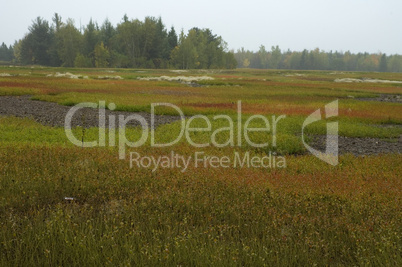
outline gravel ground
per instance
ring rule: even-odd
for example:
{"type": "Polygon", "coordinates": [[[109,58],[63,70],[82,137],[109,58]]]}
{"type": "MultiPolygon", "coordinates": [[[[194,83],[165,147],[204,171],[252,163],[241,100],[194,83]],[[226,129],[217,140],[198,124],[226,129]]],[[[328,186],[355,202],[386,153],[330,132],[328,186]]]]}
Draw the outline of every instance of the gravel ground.
{"type": "MultiPolygon", "coordinates": [[[[382,139],[374,138],[353,138],[349,137],[339,136],[338,141],[339,154],[345,154],[350,153],[358,156],[367,155],[373,155],[391,153],[402,153],[402,135],[399,139],[390,141],[391,140],[386,141],[382,139]]],[[[311,145],[314,148],[319,150],[325,152],[326,136],[315,136],[311,145]]]]}
{"type": "MultiPolygon", "coordinates": [[[[29,117],[42,124],[55,127],[64,127],[65,117],[71,107],[60,105],[56,103],[32,100],[30,96],[0,96],[0,116],[29,117]]],[[[87,128],[99,126],[99,110],[90,108],[82,108],[74,114],[71,125],[72,127],[83,126],[87,128]]],[[[109,125],[108,119],[110,114],[116,116],[116,126],[119,114],[125,117],[131,115],[139,115],[143,117],[149,126],[151,125],[151,114],[143,112],[126,112],[105,110],[105,119],[106,125],[109,125]]],[[[164,124],[171,123],[180,119],[180,116],[155,115],[155,127],[164,124]]],[[[126,124],[133,127],[142,125],[138,121],[133,120],[126,124]]]]}
{"type": "Polygon", "coordinates": [[[400,95],[385,94],[381,94],[374,98],[355,98],[356,100],[365,101],[376,101],[383,102],[398,103],[402,103],[402,99],[400,95]]]}
{"type": "MultiPolygon", "coordinates": [[[[65,117],[71,107],[60,105],[56,103],[31,100],[29,96],[0,96],[0,116],[29,117],[42,124],[55,127],[64,127],[65,117]]],[[[354,138],[339,136],[339,154],[351,153],[355,155],[367,155],[387,153],[402,153],[402,136],[397,140],[390,142],[376,138],[354,138]]],[[[98,127],[99,117],[98,109],[84,108],[76,112],[72,120],[72,126],[98,127]]],[[[108,120],[109,115],[115,115],[117,120],[118,115],[128,116],[135,114],[142,116],[150,126],[151,118],[150,113],[140,112],[135,113],[106,110],[106,125],[108,125],[108,120]]],[[[155,115],[155,127],[176,121],[181,118],[177,116],[155,115]]],[[[322,151],[325,151],[325,136],[315,136],[311,146],[322,151]]],[[[134,127],[140,125],[139,121],[133,120],[126,125],[134,127]]]]}

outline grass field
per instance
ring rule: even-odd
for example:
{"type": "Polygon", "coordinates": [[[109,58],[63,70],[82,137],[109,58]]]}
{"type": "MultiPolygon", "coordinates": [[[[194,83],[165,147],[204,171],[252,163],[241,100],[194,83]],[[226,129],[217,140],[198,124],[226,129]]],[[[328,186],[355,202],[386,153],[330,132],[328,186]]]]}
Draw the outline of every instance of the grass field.
{"type": "MultiPolygon", "coordinates": [[[[339,122],[339,135],[348,137],[373,138],[396,142],[402,133],[402,104],[393,102],[362,101],[358,98],[374,98],[381,94],[402,97],[402,85],[398,83],[350,83],[333,81],[344,78],[369,78],[402,82],[402,74],[386,73],[245,70],[172,72],[168,70],[74,69],[31,67],[0,67],[0,95],[32,95],[33,99],[54,102],[71,106],[78,103],[103,101],[116,104],[117,110],[150,112],[151,103],[166,102],[179,106],[186,116],[205,115],[212,121],[212,130],[229,126],[224,120],[213,120],[216,114],[228,115],[238,125],[237,101],[242,100],[242,124],[252,115],[260,114],[268,117],[286,115],[286,119],[277,125],[277,147],[255,148],[243,141],[241,146],[195,148],[183,140],[171,147],[155,148],[147,141],[143,146],[128,150],[150,157],[169,156],[172,151],[183,156],[192,156],[199,150],[206,155],[221,157],[248,153],[252,156],[267,156],[271,151],[286,158],[286,168],[221,167],[217,168],[190,165],[184,172],[178,168],[130,168],[129,158],[120,161],[117,147],[82,148],[73,145],[68,141],[63,128],[44,126],[28,118],[0,117],[0,266],[58,265],[87,266],[101,265],[118,266],[153,266],[157,265],[180,266],[210,265],[217,266],[281,266],[312,265],[361,266],[402,266],[402,156],[398,154],[384,154],[367,156],[341,155],[337,166],[331,166],[308,153],[300,137],[303,122],[309,114],[335,100],[339,100],[339,116],[333,119],[339,122]],[[160,76],[185,76],[180,81],[170,81],[160,76]]],[[[156,136],[160,142],[170,142],[180,130],[180,121],[156,128],[156,136]]],[[[74,132],[87,140],[99,139],[98,129],[75,128],[74,132]]],[[[310,125],[306,131],[313,136],[327,133],[324,121],[310,125]]],[[[272,133],[252,132],[249,137],[255,142],[271,141],[272,133]]],[[[211,140],[211,132],[191,134],[192,139],[201,144],[211,140]]],[[[126,130],[130,140],[138,138],[142,129],[134,128],[126,130]]],[[[222,144],[230,137],[227,131],[215,136],[222,144]]],[[[172,109],[162,108],[157,113],[177,115],[172,109]]],[[[194,121],[193,127],[205,127],[202,121],[194,121]]],[[[261,121],[256,121],[250,126],[261,127],[261,121]]]]}

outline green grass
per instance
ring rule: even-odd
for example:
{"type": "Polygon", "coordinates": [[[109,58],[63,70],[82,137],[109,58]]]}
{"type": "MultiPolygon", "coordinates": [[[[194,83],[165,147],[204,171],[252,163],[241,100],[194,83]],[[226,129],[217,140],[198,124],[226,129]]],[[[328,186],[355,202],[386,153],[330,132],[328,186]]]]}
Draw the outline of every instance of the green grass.
{"type": "MultiPolygon", "coordinates": [[[[67,139],[63,128],[44,126],[26,118],[0,117],[0,266],[156,266],[209,266],[401,266],[402,179],[402,156],[398,154],[360,157],[341,155],[338,166],[331,166],[307,153],[300,137],[303,123],[307,116],[335,99],[339,99],[340,116],[330,121],[339,121],[339,135],[351,137],[373,137],[395,142],[402,133],[400,104],[358,101],[347,96],[364,97],[382,93],[401,94],[395,85],[335,84],[333,79],[367,77],[402,81],[400,74],[380,73],[346,73],[246,70],[175,73],[168,70],[109,70],[26,67],[12,68],[0,67],[0,73],[11,73],[14,77],[0,77],[0,95],[33,95],[33,99],[51,101],[70,106],[83,101],[116,103],[119,110],[148,111],[152,102],[168,102],[179,106],[187,116],[203,114],[211,121],[211,131],[189,134],[195,143],[210,143],[214,131],[230,126],[226,119],[214,120],[216,114],[226,114],[233,120],[234,146],[194,148],[184,138],[173,147],[152,148],[149,140],[139,148],[127,148],[127,159],[119,160],[118,147],[84,148],[72,145],[67,139]],[[184,157],[193,157],[196,152],[219,157],[250,153],[250,157],[263,157],[272,152],[285,156],[286,168],[229,167],[216,168],[191,165],[184,172],[179,168],[130,167],[130,151],[149,157],[169,156],[173,152],[184,157]],[[269,148],[252,148],[241,135],[241,146],[237,144],[236,100],[242,100],[242,126],[251,115],[262,114],[268,118],[271,127],[270,132],[252,132],[249,139],[256,143],[269,143],[269,148]],[[205,87],[189,87],[178,83],[137,81],[138,76],[210,75],[214,81],[201,82],[205,87]],[[49,78],[45,76],[56,72],[88,75],[90,79],[49,78]],[[272,114],[287,116],[277,123],[277,147],[272,147],[272,114]],[[93,79],[100,75],[119,75],[126,78],[122,81],[93,79]]],[[[156,140],[162,144],[175,140],[181,129],[180,121],[156,128],[156,140]]],[[[84,129],[72,129],[77,139],[87,141],[98,140],[99,132],[97,128],[84,129]]],[[[307,135],[326,134],[326,120],[306,126],[307,135]]],[[[140,128],[128,128],[125,133],[130,141],[138,140],[142,132],[140,128]]],[[[222,130],[214,136],[219,143],[230,141],[230,130],[222,130]]],[[[205,120],[194,120],[191,127],[206,127],[205,120]]],[[[258,128],[264,126],[261,120],[253,120],[249,126],[258,128]]],[[[173,114],[171,110],[161,108],[158,113],[173,114]]]]}
{"type": "MultiPolygon", "coordinates": [[[[127,161],[119,161],[115,154],[103,149],[86,149],[57,147],[3,146],[0,159],[2,167],[0,214],[1,218],[1,265],[195,265],[384,265],[398,265],[401,261],[400,252],[400,195],[395,187],[400,187],[400,156],[371,157],[364,159],[342,157],[340,167],[331,168],[309,156],[290,160],[287,170],[223,170],[193,169],[185,173],[169,169],[154,172],[144,169],[129,169],[127,161]],[[367,169],[354,169],[359,165],[371,167],[367,169]],[[64,200],[64,197],[75,197],[73,201],[64,200]],[[381,173],[381,177],[374,175],[372,171],[381,173]],[[308,169],[299,169],[308,164],[308,169]],[[384,170],[383,161],[388,164],[384,170]]],[[[149,151],[145,147],[139,152],[159,154],[166,151],[149,151]]]]}

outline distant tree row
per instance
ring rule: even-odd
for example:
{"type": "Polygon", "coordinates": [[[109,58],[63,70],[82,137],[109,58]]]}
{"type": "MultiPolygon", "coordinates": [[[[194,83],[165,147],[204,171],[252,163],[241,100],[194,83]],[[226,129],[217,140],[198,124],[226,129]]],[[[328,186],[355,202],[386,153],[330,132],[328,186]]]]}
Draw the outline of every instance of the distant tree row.
{"type": "Polygon", "coordinates": [[[235,53],[235,57],[238,63],[239,68],[279,69],[314,70],[327,70],[350,71],[359,71],[402,72],[402,55],[393,55],[389,56],[381,53],[376,54],[362,53],[354,54],[350,52],[325,52],[318,49],[309,51],[305,50],[301,52],[290,51],[282,52],[278,46],[272,46],[269,52],[264,46],[260,46],[259,52],[256,52],[240,49],[235,53]]]}
{"type": "Polygon", "coordinates": [[[304,70],[325,70],[402,72],[402,56],[398,55],[359,53],[355,54],[350,52],[325,52],[318,49],[298,52],[289,50],[284,52],[277,46],[272,46],[270,51],[262,45],[258,52],[240,49],[236,53],[228,50],[227,43],[219,36],[215,35],[208,29],[191,28],[186,35],[182,30],[178,36],[173,26],[168,32],[161,18],[147,17],[142,21],[135,19],[131,20],[125,15],[120,23],[114,26],[106,19],[101,26],[92,20],[84,27],[77,29],[70,18],[64,23],[61,18],[56,12],[51,23],[39,17],[34,20],[29,28],[29,32],[20,40],[8,47],[3,42],[0,48],[0,61],[11,62],[28,65],[35,64],[50,66],[81,67],[164,68],[195,69],[224,68],[295,69],[304,70]]]}
{"type": "Polygon", "coordinates": [[[7,45],[3,42],[1,46],[0,47],[0,61],[8,61],[8,62],[13,60],[14,56],[14,51],[12,46],[7,47],[7,45]]]}
{"type": "Polygon", "coordinates": [[[53,18],[53,24],[39,17],[34,20],[24,38],[15,43],[13,47],[7,47],[4,43],[0,49],[0,61],[8,61],[13,60],[17,63],[29,65],[36,64],[50,66],[79,67],[97,67],[168,68],[195,69],[200,68],[236,68],[237,64],[233,52],[228,51],[227,45],[220,36],[215,35],[208,29],[193,28],[186,34],[182,31],[178,36],[173,26],[169,31],[165,27],[161,18],[147,17],[142,21],[137,19],[131,20],[125,15],[120,23],[115,27],[106,19],[101,26],[92,20],[81,29],[77,29],[70,18],[64,23],[61,17],[56,13],[53,18]]]}

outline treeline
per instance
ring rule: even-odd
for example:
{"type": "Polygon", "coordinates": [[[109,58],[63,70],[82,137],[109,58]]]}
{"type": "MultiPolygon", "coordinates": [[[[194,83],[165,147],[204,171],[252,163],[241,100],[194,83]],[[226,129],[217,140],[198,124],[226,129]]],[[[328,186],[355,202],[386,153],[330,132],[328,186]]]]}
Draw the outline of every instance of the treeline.
{"type": "Polygon", "coordinates": [[[14,58],[14,51],[12,46],[7,47],[7,45],[3,42],[0,47],[0,61],[5,61],[9,62],[13,60],[14,58]]]}
{"type": "Polygon", "coordinates": [[[272,46],[269,52],[264,46],[260,46],[259,52],[256,52],[240,49],[235,53],[235,57],[238,63],[239,68],[277,69],[315,70],[359,71],[402,72],[402,55],[393,55],[389,56],[381,53],[376,54],[362,53],[355,54],[350,52],[325,52],[318,49],[309,51],[305,50],[301,52],[290,51],[282,52],[278,46],[272,46]]]}
{"type": "Polygon", "coordinates": [[[34,20],[24,38],[15,43],[13,47],[8,47],[3,43],[0,49],[0,61],[12,61],[16,63],[29,65],[34,64],[49,66],[78,67],[95,67],[140,68],[169,68],[192,69],[227,68],[236,68],[237,64],[233,52],[228,51],[227,46],[222,37],[215,35],[208,29],[192,28],[186,35],[183,31],[178,35],[173,26],[168,31],[160,18],[147,17],[142,21],[135,19],[131,20],[125,15],[122,20],[117,26],[113,26],[107,19],[100,26],[92,20],[83,28],[77,29],[72,19],[63,22],[61,17],[56,12],[51,23],[39,17],[34,20]]]}
{"type": "Polygon", "coordinates": [[[28,33],[20,40],[15,42],[13,46],[8,46],[3,43],[0,47],[0,62],[13,62],[19,64],[30,65],[35,64],[49,66],[86,67],[149,68],[172,68],[187,69],[234,68],[283,69],[317,70],[360,71],[402,72],[402,56],[394,55],[344,52],[326,52],[319,49],[311,50],[304,50],[300,52],[288,50],[284,53],[277,45],[268,50],[262,45],[258,52],[240,49],[235,53],[228,50],[226,42],[219,36],[215,35],[208,29],[191,28],[186,35],[182,30],[178,35],[174,27],[166,29],[161,18],[147,17],[142,21],[135,19],[130,19],[125,15],[120,23],[114,26],[107,19],[100,25],[92,20],[85,26],[77,29],[71,18],[64,22],[56,12],[51,23],[39,17],[34,20],[28,29],[28,33]]]}

